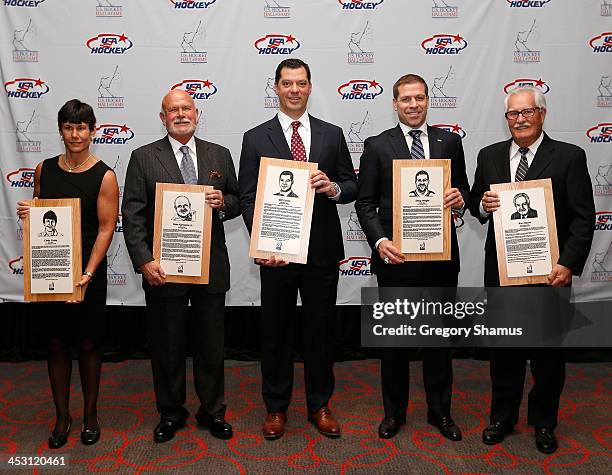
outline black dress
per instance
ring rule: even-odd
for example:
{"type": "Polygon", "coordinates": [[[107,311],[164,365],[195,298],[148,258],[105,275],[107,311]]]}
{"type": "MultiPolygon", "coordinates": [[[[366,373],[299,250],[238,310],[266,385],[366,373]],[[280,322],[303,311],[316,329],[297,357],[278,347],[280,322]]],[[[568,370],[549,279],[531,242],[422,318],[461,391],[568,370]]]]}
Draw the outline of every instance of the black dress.
{"type": "MultiPolygon", "coordinates": [[[[103,178],[110,167],[100,160],[91,168],[83,172],[68,172],[60,168],[58,156],[43,161],[40,178],[40,199],[80,198],[82,249],[82,267],[84,271],[89,260],[98,232],[97,200],[103,178]]],[[[104,327],[104,317],[103,313],[106,302],[107,284],[107,261],[105,256],[96,270],[87,288],[84,300],[81,304],[68,305],[64,304],[47,304],[49,312],[39,312],[47,315],[41,327],[50,337],[54,335],[101,338],[104,327]]]]}

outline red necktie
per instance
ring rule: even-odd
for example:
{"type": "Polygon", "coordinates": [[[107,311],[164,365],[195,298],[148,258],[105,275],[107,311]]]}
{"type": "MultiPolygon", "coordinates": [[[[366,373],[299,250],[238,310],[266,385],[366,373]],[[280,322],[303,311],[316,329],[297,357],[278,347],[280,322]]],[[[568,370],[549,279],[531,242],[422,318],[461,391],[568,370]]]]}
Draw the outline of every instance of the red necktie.
{"type": "Polygon", "coordinates": [[[291,138],[291,152],[293,160],[300,161],[307,161],[307,159],[305,147],[301,137],[298,132],[298,128],[299,128],[301,124],[298,120],[291,123],[293,130],[291,138]]]}

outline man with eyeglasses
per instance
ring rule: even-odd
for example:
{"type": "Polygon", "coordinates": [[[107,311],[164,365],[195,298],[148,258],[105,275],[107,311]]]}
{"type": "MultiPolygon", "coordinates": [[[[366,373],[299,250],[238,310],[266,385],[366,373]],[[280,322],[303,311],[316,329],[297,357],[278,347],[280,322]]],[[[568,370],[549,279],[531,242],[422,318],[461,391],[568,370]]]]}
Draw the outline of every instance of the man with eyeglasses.
{"type": "MultiPolygon", "coordinates": [[[[552,182],[560,257],[548,276],[548,285],[554,287],[571,286],[572,275],[580,275],[589,253],[593,236],[595,214],[592,188],[584,150],[574,145],[551,139],[542,129],[547,110],[545,98],[541,90],[531,87],[522,87],[511,90],[505,99],[505,115],[512,139],[487,146],[479,152],[476,172],[469,203],[470,212],[483,224],[489,223],[486,241],[484,282],[486,287],[499,287],[499,280],[493,214],[500,207],[499,194],[490,190],[490,184],[549,178],[552,182]]],[[[534,426],[536,447],[542,453],[552,453],[559,447],[554,432],[557,422],[559,402],[565,379],[565,360],[559,348],[538,349],[492,348],[490,364],[492,395],[489,426],[482,433],[483,443],[490,445],[500,443],[518,421],[518,414],[522,397],[527,358],[529,359],[534,385],[529,394],[528,423],[534,426]]]]}

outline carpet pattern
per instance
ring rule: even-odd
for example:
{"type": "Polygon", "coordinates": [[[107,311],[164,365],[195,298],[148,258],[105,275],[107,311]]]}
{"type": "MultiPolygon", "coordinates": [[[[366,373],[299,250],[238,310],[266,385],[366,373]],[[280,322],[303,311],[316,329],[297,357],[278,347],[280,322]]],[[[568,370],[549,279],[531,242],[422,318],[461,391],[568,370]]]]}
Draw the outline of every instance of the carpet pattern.
{"type": "MultiPolygon", "coordinates": [[[[0,473],[216,474],[378,474],[573,473],[612,473],[612,363],[568,364],[566,384],[561,403],[559,426],[556,431],[560,446],[556,453],[546,456],[535,449],[532,427],[526,426],[526,396],[521,411],[521,421],[512,435],[499,445],[486,447],[480,440],[482,429],[488,424],[489,392],[488,362],[456,359],[452,412],[464,435],[463,442],[451,442],[441,437],[436,430],[425,422],[426,411],[420,362],[413,362],[411,368],[411,397],[407,423],[395,438],[381,441],[375,431],[383,415],[379,379],[379,362],[375,360],[336,363],[336,391],[330,406],[342,425],[342,438],[333,440],[321,436],[306,419],[302,365],[296,365],[294,397],[290,408],[286,433],[280,440],[268,441],[261,436],[261,425],[265,412],[260,394],[260,369],[258,363],[226,361],[226,386],[227,418],[234,428],[234,439],[219,441],[197,426],[193,416],[174,439],[164,444],[154,444],[151,431],[157,422],[149,361],[131,361],[104,364],[99,409],[102,436],[97,445],[87,447],[82,445],[79,438],[82,415],[82,398],[77,370],[73,375],[71,406],[73,425],[68,444],[55,452],[47,449],[47,439],[53,423],[54,411],[44,362],[0,363],[0,473]],[[5,463],[11,456],[64,455],[68,464],[64,469],[12,468],[5,463]]],[[[191,381],[188,385],[187,409],[194,413],[198,406],[191,381]]]]}

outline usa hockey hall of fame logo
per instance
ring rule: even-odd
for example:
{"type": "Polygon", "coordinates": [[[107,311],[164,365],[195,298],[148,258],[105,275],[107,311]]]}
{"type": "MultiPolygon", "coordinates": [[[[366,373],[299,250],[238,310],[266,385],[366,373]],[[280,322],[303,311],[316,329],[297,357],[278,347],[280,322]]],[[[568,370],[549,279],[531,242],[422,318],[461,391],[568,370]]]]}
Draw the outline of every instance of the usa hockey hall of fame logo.
{"type": "Polygon", "coordinates": [[[38,130],[39,122],[36,114],[36,110],[32,110],[31,114],[26,120],[17,121],[15,125],[16,141],[16,148],[17,152],[41,152],[41,141],[36,139],[34,130],[38,130]]]}
{"type": "Polygon", "coordinates": [[[208,80],[192,79],[187,79],[175,84],[171,87],[171,91],[176,89],[186,91],[195,100],[209,100],[218,90],[214,83],[208,80]]]}
{"type": "Polygon", "coordinates": [[[13,37],[12,41],[13,49],[13,62],[38,62],[38,51],[31,48],[31,42],[35,40],[36,31],[35,30],[31,18],[26,25],[21,27],[21,28],[13,30],[13,37]]]}
{"type": "MultiPolygon", "coordinates": [[[[107,255],[107,273],[108,285],[119,286],[126,286],[126,274],[123,268],[122,268],[125,261],[125,250],[121,243],[122,239],[114,239],[107,255]]],[[[116,234],[122,234],[123,232],[121,215],[119,214],[115,231],[116,234]]]]}
{"type": "Polygon", "coordinates": [[[348,64],[369,64],[374,63],[374,52],[369,49],[367,44],[372,36],[372,31],[369,19],[360,31],[350,33],[348,45],[348,58],[347,60],[348,64]]]}
{"type": "Polygon", "coordinates": [[[208,8],[218,0],[208,0],[204,1],[192,0],[186,0],[182,1],[176,0],[169,0],[170,4],[172,5],[174,9],[182,9],[191,10],[204,9],[208,8]]]}
{"type": "Polygon", "coordinates": [[[590,263],[591,269],[591,282],[612,282],[612,244],[611,242],[607,249],[601,252],[596,252],[594,253],[590,263]]]}
{"type": "Polygon", "coordinates": [[[269,109],[279,109],[279,99],[274,88],[275,84],[275,77],[267,77],[266,81],[264,101],[264,108],[269,109]]]}
{"type": "Polygon", "coordinates": [[[93,140],[93,144],[100,145],[124,145],[134,137],[134,133],[127,124],[119,125],[121,124],[116,124],[104,123],[96,128],[96,134],[93,140]]]}
{"type": "Polygon", "coordinates": [[[123,55],[133,46],[133,42],[124,34],[105,33],[101,33],[87,40],[86,45],[90,50],[91,54],[96,55],[123,55]]]}
{"type": "Polygon", "coordinates": [[[455,75],[452,64],[447,71],[440,76],[433,78],[430,90],[430,108],[457,108],[457,97],[454,93],[453,95],[455,83],[455,75]]]}
{"type": "Polygon", "coordinates": [[[606,32],[594,37],[589,40],[589,44],[592,48],[592,53],[612,53],[612,31],[606,32]]]}
{"type": "Polygon", "coordinates": [[[372,10],[376,9],[378,6],[384,2],[384,0],[376,0],[372,1],[360,0],[337,0],[340,5],[342,6],[342,10],[358,10],[356,11],[372,10]]]}
{"type": "Polygon", "coordinates": [[[597,196],[612,196],[612,160],[608,163],[603,165],[598,166],[596,175],[594,178],[594,194],[597,196]]]}
{"type": "Polygon", "coordinates": [[[612,16],[612,0],[602,0],[602,2],[600,10],[600,15],[603,16],[612,16]]]}
{"type": "Polygon", "coordinates": [[[5,89],[8,98],[25,99],[25,100],[34,99],[38,99],[49,92],[49,86],[41,79],[30,78],[24,77],[26,78],[16,78],[11,81],[5,82],[5,89]]]}
{"type": "Polygon", "coordinates": [[[608,144],[612,142],[612,122],[608,123],[600,123],[593,127],[587,130],[586,134],[591,144],[600,143],[608,143],[608,144]]]}
{"type": "Polygon", "coordinates": [[[347,226],[346,233],[346,241],[366,241],[367,239],[364,233],[358,220],[356,211],[351,211],[349,216],[346,222],[347,226]]]}
{"type": "Polygon", "coordinates": [[[98,90],[98,108],[110,108],[108,109],[124,108],[124,96],[118,92],[121,82],[121,76],[119,67],[117,64],[111,73],[101,76],[99,82],[97,92],[98,90]]]}
{"type": "Polygon", "coordinates": [[[447,0],[433,0],[432,11],[432,18],[458,18],[458,6],[450,5],[447,0]]]}
{"type": "Polygon", "coordinates": [[[300,43],[294,35],[274,34],[269,34],[254,41],[254,46],[260,55],[290,55],[296,50],[300,48],[300,43]]]}
{"type": "Polygon", "coordinates": [[[600,82],[598,86],[597,107],[612,107],[612,75],[601,76],[600,82]]]}
{"type": "Polygon", "coordinates": [[[264,18],[290,18],[290,7],[283,5],[289,0],[264,0],[264,18]]]}
{"type": "Polygon", "coordinates": [[[437,34],[423,40],[420,45],[427,55],[459,55],[468,45],[467,41],[459,34],[454,35],[448,34],[437,34]]]}
{"type": "Polygon", "coordinates": [[[514,43],[513,61],[516,63],[531,63],[540,62],[541,52],[536,48],[536,44],[539,40],[540,36],[539,28],[535,19],[534,18],[529,27],[517,32],[514,43]]]}
{"type": "Polygon", "coordinates": [[[352,101],[373,100],[384,92],[380,83],[375,80],[370,80],[358,79],[356,80],[352,80],[339,86],[337,90],[343,101],[347,100],[352,101]]]}
{"type": "Polygon", "coordinates": [[[205,27],[203,21],[199,20],[190,30],[183,32],[180,45],[181,49],[180,58],[180,63],[207,63],[207,53],[204,49],[203,43],[205,39],[205,27]]]}
{"type": "Polygon", "coordinates": [[[371,122],[372,122],[370,113],[366,110],[362,117],[358,116],[356,121],[349,124],[347,135],[347,145],[351,154],[359,154],[363,153],[364,145],[364,139],[371,135],[371,122]]]}
{"type": "Polygon", "coordinates": [[[96,17],[122,17],[122,6],[117,4],[118,2],[115,0],[114,1],[108,0],[97,0],[96,11],[96,17]]]}

